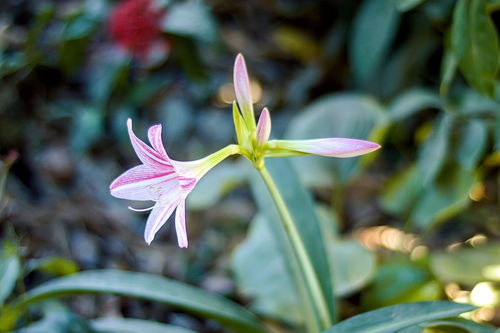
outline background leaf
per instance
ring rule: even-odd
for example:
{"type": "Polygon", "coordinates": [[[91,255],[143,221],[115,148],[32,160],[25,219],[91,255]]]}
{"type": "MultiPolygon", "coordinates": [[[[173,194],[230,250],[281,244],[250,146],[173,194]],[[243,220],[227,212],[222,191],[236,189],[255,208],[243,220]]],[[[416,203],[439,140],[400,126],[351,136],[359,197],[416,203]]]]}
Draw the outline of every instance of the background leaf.
{"type": "Polygon", "coordinates": [[[362,6],[359,8],[353,23],[351,42],[349,46],[349,51],[350,61],[353,71],[353,75],[356,82],[361,85],[366,84],[366,81],[371,79],[378,69],[387,53],[396,34],[400,20],[400,16],[394,5],[391,1],[364,0],[362,6]]]}
{"type": "MultiPolygon", "coordinates": [[[[264,215],[259,215],[252,221],[249,233],[246,239],[236,250],[232,259],[232,266],[236,279],[237,285],[245,295],[253,299],[252,307],[255,311],[264,315],[287,321],[291,323],[299,323],[303,321],[303,317],[296,292],[291,277],[287,274],[286,259],[274,239],[270,221],[264,215]]],[[[360,289],[367,284],[373,275],[375,268],[375,258],[374,254],[363,248],[355,241],[347,240],[333,239],[327,232],[323,232],[326,242],[334,283],[336,295],[340,297],[348,295],[360,289]]],[[[328,220],[320,223],[329,223],[332,221],[328,220]]]]}
{"type": "Polygon", "coordinates": [[[21,272],[21,267],[19,259],[14,251],[8,249],[8,246],[0,255],[0,305],[2,305],[10,294],[11,294],[15,286],[17,279],[21,272]]]}
{"type": "Polygon", "coordinates": [[[406,92],[394,99],[388,109],[391,120],[396,121],[400,121],[413,115],[418,112],[428,108],[440,108],[442,104],[441,98],[433,92],[429,90],[419,89],[413,89],[406,92]]]}
{"type": "Polygon", "coordinates": [[[330,329],[323,333],[392,333],[409,326],[429,320],[451,317],[475,309],[474,306],[443,301],[434,301],[430,302],[421,302],[401,304],[382,308],[352,317],[334,326],[330,329]]]}
{"type": "Polygon", "coordinates": [[[91,326],[97,331],[104,333],[195,333],[194,331],[181,327],[150,321],[137,319],[117,318],[99,318],[91,321],[91,326]]]}
{"type": "Polygon", "coordinates": [[[417,6],[424,2],[426,0],[395,0],[395,4],[398,10],[403,11],[408,11],[413,9],[417,6]]]}
{"type": "Polygon", "coordinates": [[[210,42],[215,42],[218,37],[216,21],[213,18],[209,8],[205,2],[198,0],[190,0],[182,2],[178,2],[169,7],[168,15],[166,15],[162,23],[163,31],[180,36],[193,38],[201,41],[210,42]]]}
{"type": "Polygon", "coordinates": [[[498,267],[500,254],[500,244],[495,243],[491,244],[487,244],[473,248],[458,249],[452,252],[439,252],[433,253],[430,257],[430,266],[434,274],[443,282],[454,282],[466,285],[473,285],[483,281],[491,280],[496,281],[500,281],[500,276],[495,273],[495,267],[498,267]]]}
{"type": "MultiPolygon", "coordinates": [[[[50,298],[72,295],[82,293],[106,293],[139,298],[162,303],[171,304],[179,307],[219,321],[223,325],[234,328],[241,332],[262,332],[262,328],[253,315],[238,305],[222,297],[188,285],[162,277],[154,275],[113,270],[98,270],[94,271],[88,271],[53,280],[31,290],[12,304],[10,308],[10,313],[19,311],[29,305],[50,298]]],[[[11,323],[5,319],[0,324],[0,329],[6,329],[11,323]]],[[[8,313],[3,316],[8,319],[8,313]]]]}
{"type": "Polygon", "coordinates": [[[451,39],[455,56],[458,60],[459,68],[469,84],[482,93],[493,98],[496,88],[496,79],[498,72],[500,57],[500,50],[496,28],[488,13],[486,0],[476,0],[472,1],[462,0],[457,3],[453,19],[452,34],[451,39]]]}

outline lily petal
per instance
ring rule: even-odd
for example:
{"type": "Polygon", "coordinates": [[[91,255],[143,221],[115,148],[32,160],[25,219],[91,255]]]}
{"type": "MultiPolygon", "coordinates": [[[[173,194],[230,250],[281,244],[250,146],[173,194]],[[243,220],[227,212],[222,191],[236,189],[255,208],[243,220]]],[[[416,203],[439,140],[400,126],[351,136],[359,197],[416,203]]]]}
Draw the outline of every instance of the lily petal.
{"type": "Polygon", "coordinates": [[[166,160],[161,154],[150,147],[138,138],[135,135],[132,128],[132,120],[129,118],[127,121],[128,132],[131,140],[132,145],[135,151],[139,158],[143,163],[154,167],[158,167],[162,168],[167,167],[172,167],[168,160],[166,160]]]}
{"type": "MultiPolygon", "coordinates": [[[[355,139],[341,138],[326,138],[324,139],[300,140],[278,140],[270,141],[268,146],[270,151],[269,156],[273,156],[273,150],[279,152],[279,156],[289,156],[307,154],[312,154],[333,157],[345,158],[363,155],[374,151],[380,148],[379,144],[369,141],[355,139]]],[[[278,156],[276,153],[274,156],[278,156]]]]}
{"type": "Polygon", "coordinates": [[[240,108],[242,112],[245,122],[250,130],[255,129],[255,121],[253,111],[253,104],[251,96],[250,86],[249,79],[245,62],[244,58],[242,54],[238,54],[235,61],[233,74],[234,86],[237,101],[240,108]]]}
{"type": "Polygon", "coordinates": [[[245,62],[244,58],[242,54],[238,54],[235,61],[233,74],[234,84],[235,91],[238,103],[240,107],[245,108],[252,104],[250,89],[249,79],[245,62]]]}
{"type": "Polygon", "coordinates": [[[257,143],[260,147],[267,143],[268,140],[271,132],[271,118],[269,112],[267,108],[264,108],[261,113],[258,121],[257,128],[256,137],[257,135],[257,143]]]}
{"type": "Polygon", "coordinates": [[[182,200],[177,207],[175,218],[175,224],[178,242],[179,247],[182,248],[187,248],[188,246],[188,242],[186,226],[185,219],[185,202],[186,201],[182,200]]]}
{"type": "Polygon", "coordinates": [[[180,202],[177,198],[176,200],[166,201],[161,201],[157,203],[151,212],[149,216],[147,221],[145,230],[144,235],[145,240],[148,245],[153,241],[155,235],[158,231],[166,222],[180,202]]]}
{"type": "Polygon", "coordinates": [[[124,199],[133,200],[158,200],[160,194],[166,191],[171,186],[175,186],[179,187],[177,176],[172,168],[164,170],[153,168],[148,165],[139,165],[125,172],[112,182],[110,186],[110,191],[113,196],[124,199]],[[162,191],[158,191],[159,187],[162,191]]]}
{"type": "Polygon", "coordinates": [[[151,126],[148,131],[148,134],[149,140],[152,146],[157,152],[161,154],[164,159],[168,160],[170,159],[167,154],[162,142],[162,127],[159,123],[158,125],[151,126]]]}

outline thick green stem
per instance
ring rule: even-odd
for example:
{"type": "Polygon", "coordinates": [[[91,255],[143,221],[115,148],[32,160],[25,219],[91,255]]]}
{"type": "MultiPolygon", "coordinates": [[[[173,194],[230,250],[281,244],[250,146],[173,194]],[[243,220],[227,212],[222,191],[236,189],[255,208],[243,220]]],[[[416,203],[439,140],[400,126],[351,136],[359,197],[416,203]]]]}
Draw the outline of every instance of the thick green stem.
{"type": "Polygon", "coordinates": [[[319,280],[302,240],[291,215],[281,194],[272,177],[266,168],[263,166],[258,169],[275,203],[283,223],[293,251],[298,263],[299,268],[309,294],[311,298],[310,303],[313,307],[312,311],[319,317],[320,325],[321,330],[327,329],[333,325],[332,319],[328,309],[326,300],[321,288],[319,280]]]}

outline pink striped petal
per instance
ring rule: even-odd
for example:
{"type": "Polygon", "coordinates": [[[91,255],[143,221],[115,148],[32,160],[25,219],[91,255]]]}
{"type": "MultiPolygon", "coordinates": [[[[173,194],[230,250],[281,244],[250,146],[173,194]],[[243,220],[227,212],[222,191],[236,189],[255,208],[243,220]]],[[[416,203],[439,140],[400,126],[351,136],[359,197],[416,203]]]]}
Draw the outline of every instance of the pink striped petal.
{"type": "Polygon", "coordinates": [[[163,145],[162,140],[162,127],[159,123],[158,125],[151,126],[148,131],[148,134],[149,140],[153,148],[159,153],[160,153],[165,160],[169,160],[169,158],[163,145]]]}
{"type": "Polygon", "coordinates": [[[177,207],[175,218],[175,223],[178,242],[179,247],[182,248],[187,248],[188,246],[188,242],[186,226],[185,217],[185,202],[186,201],[182,200],[177,207]]]}
{"type": "Polygon", "coordinates": [[[242,54],[238,54],[235,61],[233,75],[235,92],[238,103],[244,114],[246,113],[245,109],[251,110],[252,106],[252,101],[251,97],[249,79],[245,62],[244,58],[242,54]]]}
{"type": "Polygon", "coordinates": [[[311,154],[333,157],[338,157],[342,158],[353,157],[363,155],[379,149],[380,145],[373,142],[362,140],[343,138],[327,138],[323,139],[303,140],[279,140],[273,141],[273,146],[283,150],[288,150],[311,154]]]}
{"type": "Polygon", "coordinates": [[[110,189],[112,195],[118,198],[133,200],[158,200],[161,195],[172,186],[176,186],[179,187],[177,176],[173,169],[169,170],[161,170],[145,165],[139,165],[125,172],[112,182],[110,189]]]}
{"type": "Polygon", "coordinates": [[[175,200],[158,202],[153,209],[150,214],[147,221],[145,230],[144,235],[145,240],[148,245],[152,242],[155,236],[158,231],[166,222],[180,202],[179,198],[175,198],[175,200]]]}
{"type": "Polygon", "coordinates": [[[128,132],[131,140],[132,145],[137,155],[142,162],[153,167],[164,168],[173,168],[170,162],[164,158],[161,154],[150,147],[138,138],[135,135],[132,129],[132,120],[129,118],[127,121],[128,132]]]}
{"type": "Polygon", "coordinates": [[[267,108],[264,108],[261,113],[258,121],[257,128],[256,137],[257,135],[257,142],[259,146],[266,144],[269,138],[271,131],[271,120],[269,112],[267,108]]]}

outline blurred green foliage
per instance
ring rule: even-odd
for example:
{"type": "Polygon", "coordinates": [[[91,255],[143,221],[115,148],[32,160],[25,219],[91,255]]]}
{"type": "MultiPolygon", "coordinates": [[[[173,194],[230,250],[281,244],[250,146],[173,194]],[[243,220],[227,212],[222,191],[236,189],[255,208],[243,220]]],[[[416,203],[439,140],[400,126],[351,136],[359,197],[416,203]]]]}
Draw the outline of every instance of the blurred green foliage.
{"type": "MultiPolygon", "coordinates": [[[[1,1],[0,7],[0,236],[8,242],[0,257],[0,303],[8,305],[50,279],[88,269],[124,269],[165,275],[180,281],[224,294],[239,304],[246,305],[276,331],[301,330],[300,291],[293,291],[290,258],[280,240],[276,217],[263,190],[242,161],[228,161],[205,176],[189,199],[189,227],[193,240],[188,251],[181,252],[170,245],[171,232],[162,232],[158,244],[148,248],[140,241],[145,216],[132,214],[108,195],[108,185],[120,172],[137,163],[125,131],[125,120],[132,116],[143,135],[149,123],[162,122],[169,155],[178,160],[194,160],[234,141],[230,105],[233,95],[226,96],[233,58],[239,52],[245,54],[254,84],[257,109],[268,105],[273,119],[273,136],[300,139],[335,136],[374,140],[384,145],[376,154],[346,160],[301,156],[290,163],[274,161],[283,186],[300,199],[290,199],[326,289],[337,294],[339,319],[398,303],[450,299],[474,304],[474,287],[481,283],[498,283],[500,220],[500,97],[498,92],[499,45],[498,41],[499,0],[458,0],[260,1],[234,2],[219,0],[157,1],[165,13],[159,28],[168,51],[153,50],[144,60],[125,52],[109,34],[109,14],[121,1],[101,0],[69,1],[1,1]],[[388,235],[369,228],[385,224],[413,235],[418,241],[403,252],[388,235]],[[296,173],[307,192],[287,178],[296,173]],[[448,292],[453,285],[471,297],[448,292]]],[[[79,305],[57,301],[30,306],[29,311],[16,314],[17,328],[27,332],[60,332],[125,331],[120,327],[135,327],[131,331],[212,332],[225,330],[197,312],[171,301],[173,309],[147,303],[98,299],[79,305]],[[143,319],[173,323],[169,327],[143,319]],[[102,314],[119,315],[92,320],[102,314]]],[[[400,332],[490,332],[494,329],[462,319],[442,319],[434,321],[430,318],[400,332]]],[[[472,315],[472,319],[499,325],[498,298],[487,305],[490,316],[472,315]]]]}

